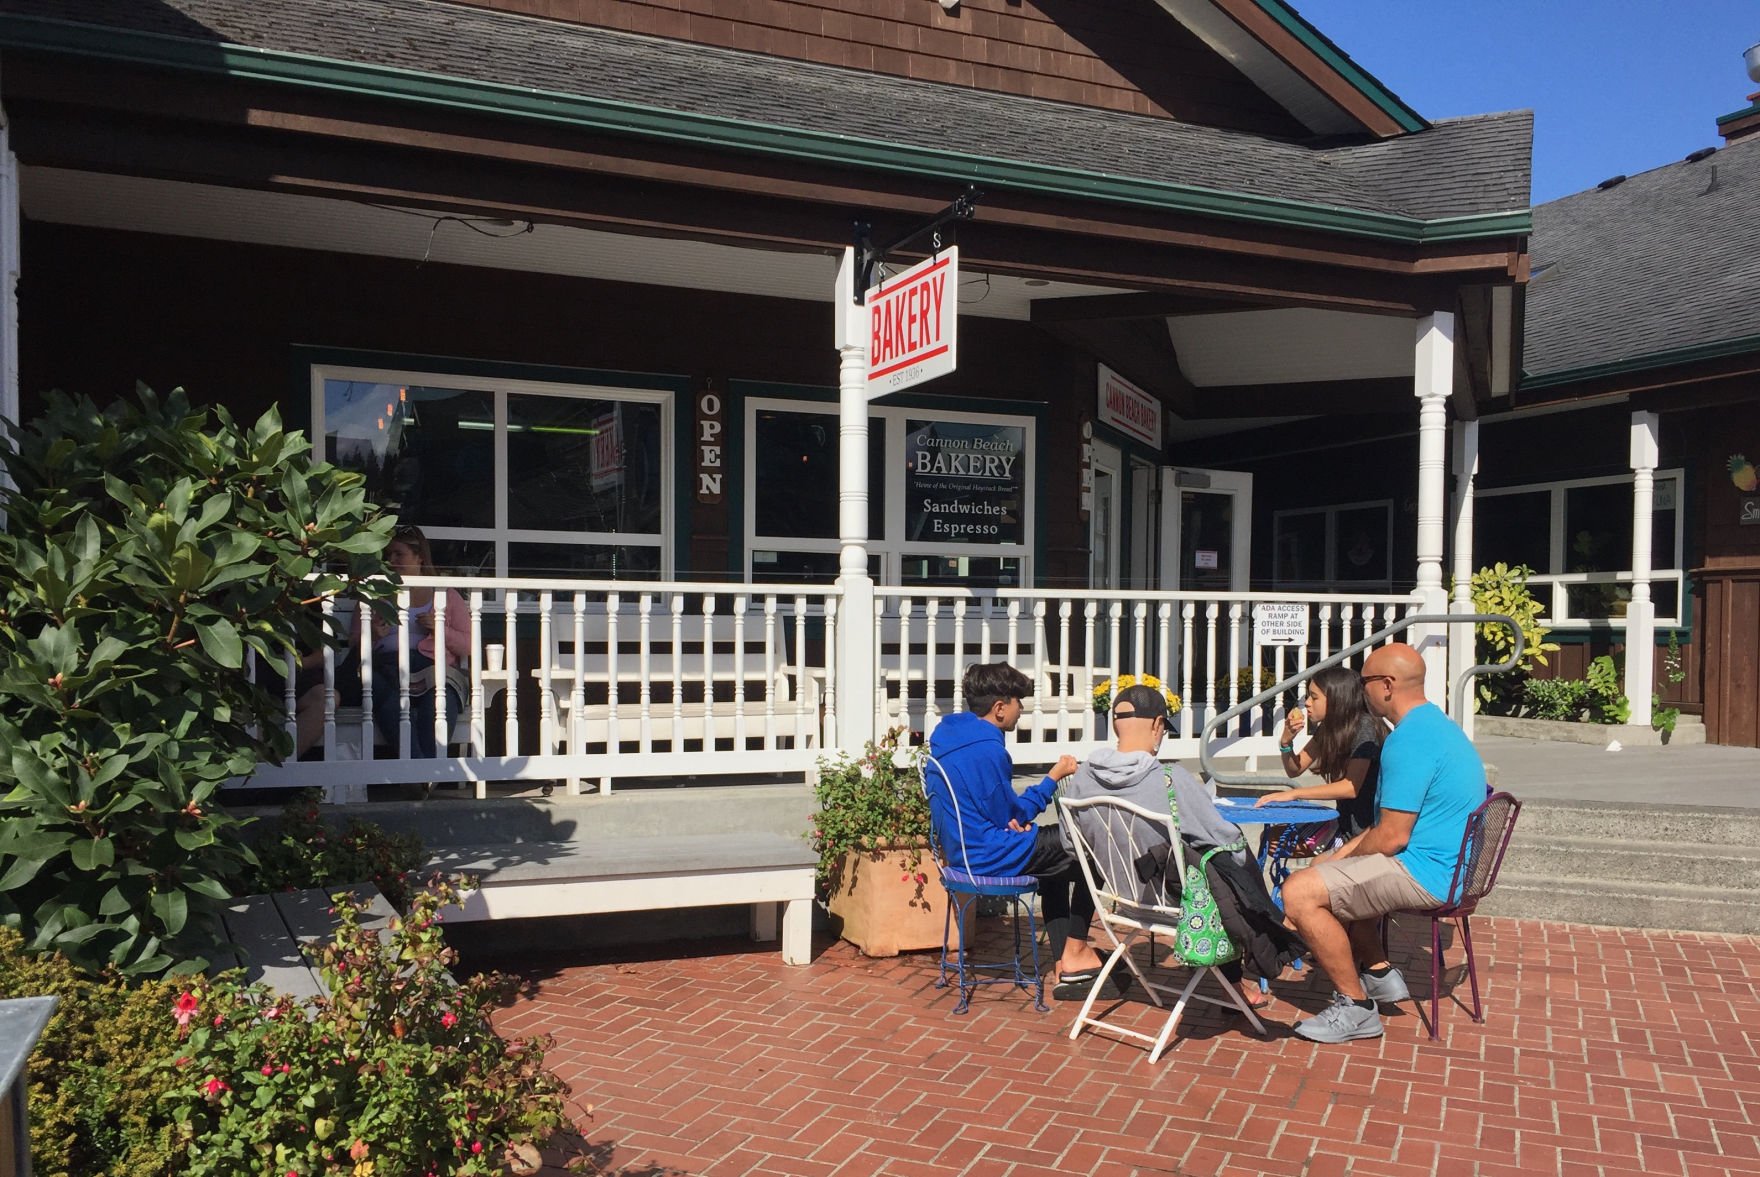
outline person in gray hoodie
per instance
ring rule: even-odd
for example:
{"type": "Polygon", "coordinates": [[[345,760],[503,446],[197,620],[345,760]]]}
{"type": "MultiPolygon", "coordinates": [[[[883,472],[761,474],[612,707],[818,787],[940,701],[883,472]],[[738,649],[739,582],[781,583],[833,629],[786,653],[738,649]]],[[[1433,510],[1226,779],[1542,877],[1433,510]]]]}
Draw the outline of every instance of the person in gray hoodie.
{"type": "MultiPolygon", "coordinates": [[[[1242,840],[1240,829],[1220,816],[1206,787],[1181,764],[1161,762],[1156,755],[1166,735],[1170,716],[1165,696],[1155,687],[1139,685],[1120,690],[1111,702],[1116,747],[1098,749],[1062,784],[1062,796],[1069,801],[1107,795],[1158,813],[1168,813],[1170,791],[1178,805],[1178,829],[1187,843],[1186,854],[1242,840]]],[[[1130,850],[1110,837],[1098,814],[1077,812],[1076,819],[1097,860],[1096,868],[1110,879],[1121,895],[1130,891],[1117,880],[1135,880],[1137,901],[1152,904],[1177,902],[1181,884],[1170,867],[1146,877],[1140,858],[1150,857],[1164,865],[1170,854],[1164,826],[1140,821],[1130,850]]],[[[1248,981],[1238,960],[1220,968],[1256,1010],[1268,1004],[1256,980],[1248,981]]],[[[1068,829],[1059,829],[1066,846],[1074,855],[1074,837],[1068,829]]],[[[1237,852],[1244,863],[1245,851],[1237,852]]]]}

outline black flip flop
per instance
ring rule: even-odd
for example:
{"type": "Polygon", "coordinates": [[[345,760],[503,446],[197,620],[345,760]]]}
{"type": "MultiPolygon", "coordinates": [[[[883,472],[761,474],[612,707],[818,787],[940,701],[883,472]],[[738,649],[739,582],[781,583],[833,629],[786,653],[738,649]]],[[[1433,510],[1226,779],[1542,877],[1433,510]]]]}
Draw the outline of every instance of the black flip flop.
{"type": "MultiPolygon", "coordinates": [[[[1053,999],[1061,1001],[1084,1000],[1088,997],[1099,977],[1098,970],[1062,975],[1053,989],[1053,999]]],[[[1128,972],[1116,971],[1107,978],[1108,993],[1103,995],[1109,1000],[1121,997],[1129,990],[1132,980],[1128,972]]]]}

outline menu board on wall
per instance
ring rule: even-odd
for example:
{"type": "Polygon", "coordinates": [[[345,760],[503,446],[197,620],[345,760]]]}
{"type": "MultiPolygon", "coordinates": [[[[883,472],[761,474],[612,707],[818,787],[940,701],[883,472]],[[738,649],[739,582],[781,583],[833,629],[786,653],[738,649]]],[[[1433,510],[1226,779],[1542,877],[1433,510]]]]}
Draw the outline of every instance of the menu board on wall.
{"type": "Polygon", "coordinates": [[[906,420],[906,461],[907,539],[912,542],[941,542],[982,544],[1025,544],[1025,427],[1017,425],[939,422],[906,420]]]}

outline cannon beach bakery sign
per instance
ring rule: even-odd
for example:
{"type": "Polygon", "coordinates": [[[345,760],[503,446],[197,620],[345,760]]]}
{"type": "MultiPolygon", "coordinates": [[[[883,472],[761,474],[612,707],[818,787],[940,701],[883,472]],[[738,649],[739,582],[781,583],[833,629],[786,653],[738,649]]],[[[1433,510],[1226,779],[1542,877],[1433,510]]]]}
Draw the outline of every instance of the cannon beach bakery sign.
{"type": "Polygon", "coordinates": [[[982,544],[1024,544],[1025,427],[1017,425],[906,420],[906,462],[907,540],[911,542],[944,542],[982,544]]]}

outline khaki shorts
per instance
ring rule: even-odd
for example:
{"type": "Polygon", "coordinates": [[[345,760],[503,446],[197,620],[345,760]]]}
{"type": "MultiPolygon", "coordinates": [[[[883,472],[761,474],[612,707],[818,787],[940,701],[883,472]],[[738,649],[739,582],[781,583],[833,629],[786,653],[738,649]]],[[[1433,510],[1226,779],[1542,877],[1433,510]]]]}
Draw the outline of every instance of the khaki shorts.
{"type": "Polygon", "coordinates": [[[1327,861],[1309,868],[1319,873],[1328,890],[1330,911],[1341,921],[1352,922],[1380,916],[1392,911],[1433,908],[1440,905],[1438,900],[1419,886],[1403,865],[1390,856],[1374,854],[1327,861]]]}

